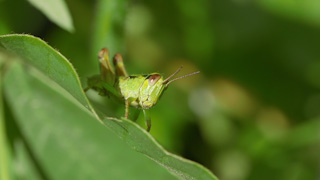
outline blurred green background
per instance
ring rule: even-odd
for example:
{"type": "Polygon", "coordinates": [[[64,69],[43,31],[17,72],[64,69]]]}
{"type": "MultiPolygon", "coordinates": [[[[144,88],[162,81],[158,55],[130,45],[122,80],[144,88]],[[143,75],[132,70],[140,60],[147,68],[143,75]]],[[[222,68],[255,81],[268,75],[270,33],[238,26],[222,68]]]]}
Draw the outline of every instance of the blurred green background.
{"type": "MultiPolygon", "coordinates": [[[[44,40],[57,49],[71,61],[81,78],[82,83],[86,85],[86,78],[98,72],[97,52],[104,46],[111,48],[111,54],[119,52],[123,55],[128,72],[132,74],[159,72],[167,76],[183,65],[182,74],[200,70],[202,74],[174,82],[165,93],[156,107],[151,110],[152,124],[151,134],[169,151],[200,163],[212,170],[219,177],[226,180],[257,179],[318,179],[320,170],[320,90],[320,0],[203,0],[195,1],[173,0],[156,1],[138,0],[130,1],[121,9],[111,3],[106,7],[102,1],[78,0],[66,0],[74,25],[74,33],[65,31],[47,19],[44,15],[25,0],[0,0],[0,34],[17,33],[25,33],[37,36],[44,40]],[[101,40],[107,21],[113,21],[112,34],[105,42],[101,40]]],[[[94,92],[90,92],[89,96],[101,109],[111,116],[122,117],[124,110],[124,106],[96,96],[94,92]]],[[[138,123],[144,126],[143,119],[139,118],[138,123]]]]}

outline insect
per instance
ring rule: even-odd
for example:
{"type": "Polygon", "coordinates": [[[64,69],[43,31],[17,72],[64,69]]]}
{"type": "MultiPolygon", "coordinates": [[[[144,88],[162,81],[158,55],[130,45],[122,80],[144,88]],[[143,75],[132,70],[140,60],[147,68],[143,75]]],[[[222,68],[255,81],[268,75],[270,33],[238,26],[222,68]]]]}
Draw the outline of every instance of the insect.
{"type": "Polygon", "coordinates": [[[114,55],[113,60],[114,70],[110,63],[109,56],[109,52],[107,48],[103,48],[99,53],[100,71],[100,75],[96,75],[88,79],[88,87],[84,90],[85,92],[89,89],[93,89],[97,91],[100,95],[104,96],[113,97],[122,101],[125,105],[125,118],[129,118],[129,106],[132,106],[143,111],[144,115],[145,122],[147,127],[147,131],[150,131],[151,125],[151,119],[149,115],[147,110],[151,108],[156,104],[163,93],[167,88],[169,84],[179,79],[199,73],[200,71],[195,72],[176,78],[172,79],[182,68],[182,66],[175,72],[171,75],[165,79],[158,73],[154,73],[142,75],[128,75],[123,62],[122,56],[118,53],[114,55]]]}

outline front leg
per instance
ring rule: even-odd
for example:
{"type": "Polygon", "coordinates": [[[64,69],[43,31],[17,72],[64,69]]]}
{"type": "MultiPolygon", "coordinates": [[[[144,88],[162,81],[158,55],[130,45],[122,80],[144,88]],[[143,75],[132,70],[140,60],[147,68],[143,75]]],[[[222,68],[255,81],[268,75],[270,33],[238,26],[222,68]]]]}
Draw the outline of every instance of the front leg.
{"type": "Polygon", "coordinates": [[[125,101],[125,118],[128,119],[129,115],[129,109],[130,103],[128,99],[126,100],[125,101]]]}
{"type": "Polygon", "coordinates": [[[134,109],[133,113],[130,114],[132,114],[130,118],[131,118],[133,122],[136,122],[140,114],[140,109],[134,109]]]}
{"type": "Polygon", "coordinates": [[[151,118],[149,114],[149,111],[147,109],[143,109],[144,117],[147,128],[146,130],[149,132],[151,128],[151,118]]]}

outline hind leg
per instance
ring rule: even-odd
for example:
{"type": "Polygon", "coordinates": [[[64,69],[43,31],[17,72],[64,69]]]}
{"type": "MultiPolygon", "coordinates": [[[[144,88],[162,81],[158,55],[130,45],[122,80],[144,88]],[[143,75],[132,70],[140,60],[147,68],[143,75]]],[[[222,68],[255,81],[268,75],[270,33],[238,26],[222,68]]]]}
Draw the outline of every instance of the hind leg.
{"type": "Polygon", "coordinates": [[[125,68],[121,54],[118,53],[114,55],[113,61],[115,69],[116,73],[115,71],[117,77],[122,76],[123,76],[127,77],[128,75],[128,74],[125,68]]]}

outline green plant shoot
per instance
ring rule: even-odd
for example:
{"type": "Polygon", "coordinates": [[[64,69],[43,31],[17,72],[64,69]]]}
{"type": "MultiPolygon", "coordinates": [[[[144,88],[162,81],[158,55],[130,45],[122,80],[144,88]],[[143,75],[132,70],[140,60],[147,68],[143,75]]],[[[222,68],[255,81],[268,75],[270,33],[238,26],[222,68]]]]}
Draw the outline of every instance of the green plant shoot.
{"type": "MultiPolygon", "coordinates": [[[[125,118],[129,118],[129,105],[138,109],[142,109],[147,128],[147,131],[150,131],[151,125],[151,119],[149,115],[147,110],[151,108],[156,104],[163,93],[167,88],[170,83],[179,79],[185,78],[185,77],[199,73],[200,71],[195,72],[176,78],[172,79],[182,68],[182,66],[175,72],[167,78],[165,79],[158,73],[154,73],[143,75],[128,75],[123,62],[122,56],[119,54],[114,54],[113,62],[115,70],[113,68],[110,63],[109,57],[109,53],[107,48],[103,48],[99,53],[100,69],[100,75],[96,75],[88,79],[88,87],[84,90],[86,91],[91,88],[97,91],[100,95],[104,96],[113,97],[122,101],[125,105],[125,118]]],[[[134,117],[137,118],[138,116],[134,117]]]]}

